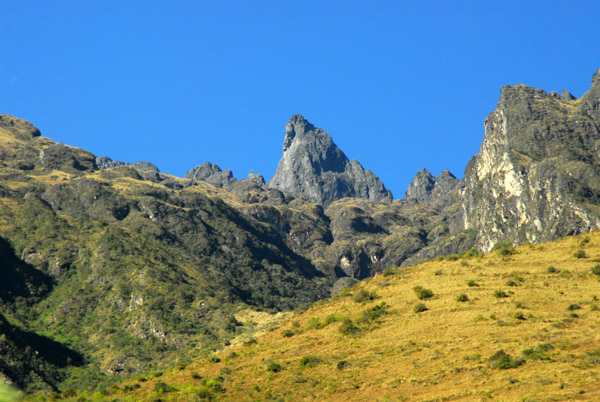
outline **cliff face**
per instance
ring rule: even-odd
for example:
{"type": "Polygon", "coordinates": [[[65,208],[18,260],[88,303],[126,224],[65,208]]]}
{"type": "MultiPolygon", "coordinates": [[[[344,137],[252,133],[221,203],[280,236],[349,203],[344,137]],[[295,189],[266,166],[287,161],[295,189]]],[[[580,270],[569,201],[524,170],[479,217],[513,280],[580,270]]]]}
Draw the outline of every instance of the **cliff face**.
{"type": "Polygon", "coordinates": [[[521,243],[526,241],[539,242],[588,231],[599,226],[600,198],[600,69],[593,77],[591,90],[578,100],[563,90],[563,96],[520,85],[503,87],[496,109],[485,119],[485,136],[479,152],[469,163],[459,187],[462,200],[462,220],[464,227],[474,229],[478,235],[478,245],[485,250],[491,249],[496,242],[506,240],[521,243]]]}
{"type": "Polygon", "coordinates": [[[375,202],[392,199],[391,191],[387,190],[378,177],[369,170],[365,170],[356,160],[349,161],[346,156],[335,144],[328,133],[321,129],[315,127],[300,115],[294,115],[286,125],[283,153],[276,172],[272,179],[267,183],[267,187],[277,189],[289,194],[326,206],[337,200],[347,197],[363,198],[375,202]]]}

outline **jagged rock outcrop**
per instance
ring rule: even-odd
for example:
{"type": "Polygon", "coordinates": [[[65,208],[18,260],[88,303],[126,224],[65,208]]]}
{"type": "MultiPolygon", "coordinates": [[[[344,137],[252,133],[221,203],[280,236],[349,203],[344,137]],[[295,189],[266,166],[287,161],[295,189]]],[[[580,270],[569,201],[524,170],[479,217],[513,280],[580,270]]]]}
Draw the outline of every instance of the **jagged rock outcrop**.
{"type": "Polygon", "coordinates": [[[321,129],[314,126],[300,115],[294,115],[286,125],[283,154],[275,174],[267,184],[268,188],[275,188],[285,192],[326,206],[337,200],[348,197],[364,198],[374,202],[391,201],[393,195],[385,187],[378,177],[369,170],[365,170],[356,160],[349,161],[346,156],[335,144],[328,133],[321,129]]]}
{"type": "Polygon", "coordinates": [[[415,176],[404,195],[407,200],[415,200],[419,202],[443,202],[457,188],[459,181],[448,169],[444,170],[436,179],[431,173],[425,169],[421,169],[415,176]]]}
{"type": "Polygon", "coordinates": [[[197,166],[193,169],[187,172],[184,177],[187,179],[204,181],[217,187],[229,187],[237,181],[233,176],[232,171],[228,169],[222,171],[218,165],[208,162],[206,162],[201,165],[197,166]]]}
{"type": "Polygon", "coordinates": [[[110,157],[106,156],[96,157],[96,164],[98,168],[103,170],[105,169],[109,169],[129,165],[128,163],[120,161],[112,160],[110,157]]]}
{"type": "Polygon", "coordinates": [[[474,229],[477,233],[479,247],[489,251],[496,242],[506,240],[521,243],[525,241],[539,242],[588,231],[599,226],[598,209],[600,201],[600,68],[593,76],[591,89],[579,101],[564,95],[560,98],[551,96],[544,91],[520,85],[503,87],[496,109],[485,119],[485,136],[479,152],[469,163],[460,186],[464,227],[474,229]]]}

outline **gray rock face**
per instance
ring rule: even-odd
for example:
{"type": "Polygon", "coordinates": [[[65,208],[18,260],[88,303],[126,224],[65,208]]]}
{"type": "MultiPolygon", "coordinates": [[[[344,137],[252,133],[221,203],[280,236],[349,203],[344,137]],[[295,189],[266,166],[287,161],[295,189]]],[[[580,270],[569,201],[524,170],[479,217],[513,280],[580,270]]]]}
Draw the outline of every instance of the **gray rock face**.
{"type": "Polygon", "coordinates": [[[205,163],[189,171],[185,174],[184,178],[195,180],[204,181],[217,187],[229,187],[237,181],[233,176],[232,171],[228,169],[222,171],[218,165],[206,161],[205,163]]]}
{"type": "Polygon", "coordinates": [[[435,183],[435,178],[427,169],[423,168],[414,176],[413,180],[408,187],[407,191],[405,193],[405,197],[408,201],[408,199],[413,199],[419,201],[430,201],[431,196],[435,183]]]}
{"type": "Polygon", "coordinates": [[[255,174],[252,170],[248,175],[247,180],[251,181],[260,186],[264,186],[266,183],[264,177],[260,174],[255,174]]]}
{"type": "Polygon", "coordinates": [[[496,242],[507,240],[517,243],[549,241],[563,236],[585,232],[600,226],[600,220],[597,213],[600,199],[600,69],[594,74],[591,90],[584,95],[578,104],[574,104],[564,95],[560,98],[551,97],[541,90],[520,85],[503,87],[496,109],[485,119],[485,136],[479,152],[468,164],[459,188],[462,199],[462,217],[464,227],[477,231],[479,248],[490,250],[496,242]]]}
{"type": "Polygon", "coordinates": [[[120,161],[115,161],[110,158],[111,157],[106,156],[96,157],[96,164],[99,169],[109,169],[117,167],[129,165],[130,164],[120,161]]]}
{"type": "Polygon", "coordinates": [[[321,129],[314,126],[300,115],[294,115],[286,125],[283,154],[275,174],[267,184],[268,188],[275,188],[285,192],[308,200],[326,206],[337,200],[347,197],[363,198],[376,202],[392,200],[392,195],[374,173],[365,169],[355,160],[350,161],[346,156],[335,144],[328,133],[321,129]]]}
{"type": "Polygon", "coordinates": [[[415,200],[419,202],[433,202],[445,200],[451,192],[452,192],[457,188],[459,181],[448,169],[444,170],[436,179],[427,169],[423,169],[417,173],[408,188],[405,194],[405,198],[408,200],[415,200]]]}

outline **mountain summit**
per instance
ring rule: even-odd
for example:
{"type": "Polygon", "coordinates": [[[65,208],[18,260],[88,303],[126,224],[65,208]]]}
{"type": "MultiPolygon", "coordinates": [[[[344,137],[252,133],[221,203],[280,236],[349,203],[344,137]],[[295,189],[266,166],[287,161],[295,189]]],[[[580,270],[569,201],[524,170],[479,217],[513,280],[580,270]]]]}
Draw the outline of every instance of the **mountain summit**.
{"type": "Polygon", "coordinates": [[[272,179],[267,184],[269,188],[275,188],[285,192],[326,206],[339,199],[347,197],[363,198],[375,202],[392,199],[392,194],[385,187],[378,177],[369,170],[365,170],[358,161],[349,159],[336,145],[329,134],[320,128],[315,127],[302,116],[295,114],[286,125],[283,153],[276,172],[272,179]]]}

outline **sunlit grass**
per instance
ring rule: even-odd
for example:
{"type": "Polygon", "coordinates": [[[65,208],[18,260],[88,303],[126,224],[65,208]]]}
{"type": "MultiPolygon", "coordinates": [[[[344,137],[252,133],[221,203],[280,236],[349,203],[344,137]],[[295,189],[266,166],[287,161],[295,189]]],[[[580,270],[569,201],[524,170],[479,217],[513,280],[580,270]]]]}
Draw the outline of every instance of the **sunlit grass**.
{"type": "Polygon", "coordinates": [[[529,245],[518,248],[515,255],[501,256],[494,252],[485,256],[432,262],[382,275],[365,281],[329,300],[317,303],[307,310],[275,324],[255,341],[232,342],[232,346],[216,354],[217,359],[203,359],[143,382],[133,381],[121,386],[120,397],[171,400],[198,400],[199,396],[227,401],[262,400],[300,401],[307,400],[346,401],[409,400],[596,400],[600,394],[600,374],[598,332],[600,321],[600,281],[591,269],[600,262],[600,233],[594,232],[584,244],[581,236],[535,246],[529,245]],[[414,306],[421,302],[413,288],[422,285],[432,290],[433,296],[426,300],[427,310],[415,314],[414,306]],[[160,396],[155,389],[160,381],[176,389],[160,396]],[[372,300],[356,301],[354,296],[361,292],[375,295],[372,300]],[[574,251],[585,248],[588,259],[574,258],[574,251]],[[492,357],[501,355],[511,364],[497,364],[492,357]],[[497,298],[493,293],[501,288],[509,297],[497,298]],[[385,306],[385,314],[373,315],[378,306],[385,306]],[[302,364],[308,359],[320,362],[313,365],[302,364]],[[568,310],[573,303],[581,307],[575,311],[568,310]],[[479,286],[468,286],[472,280],[479,286]]]}

